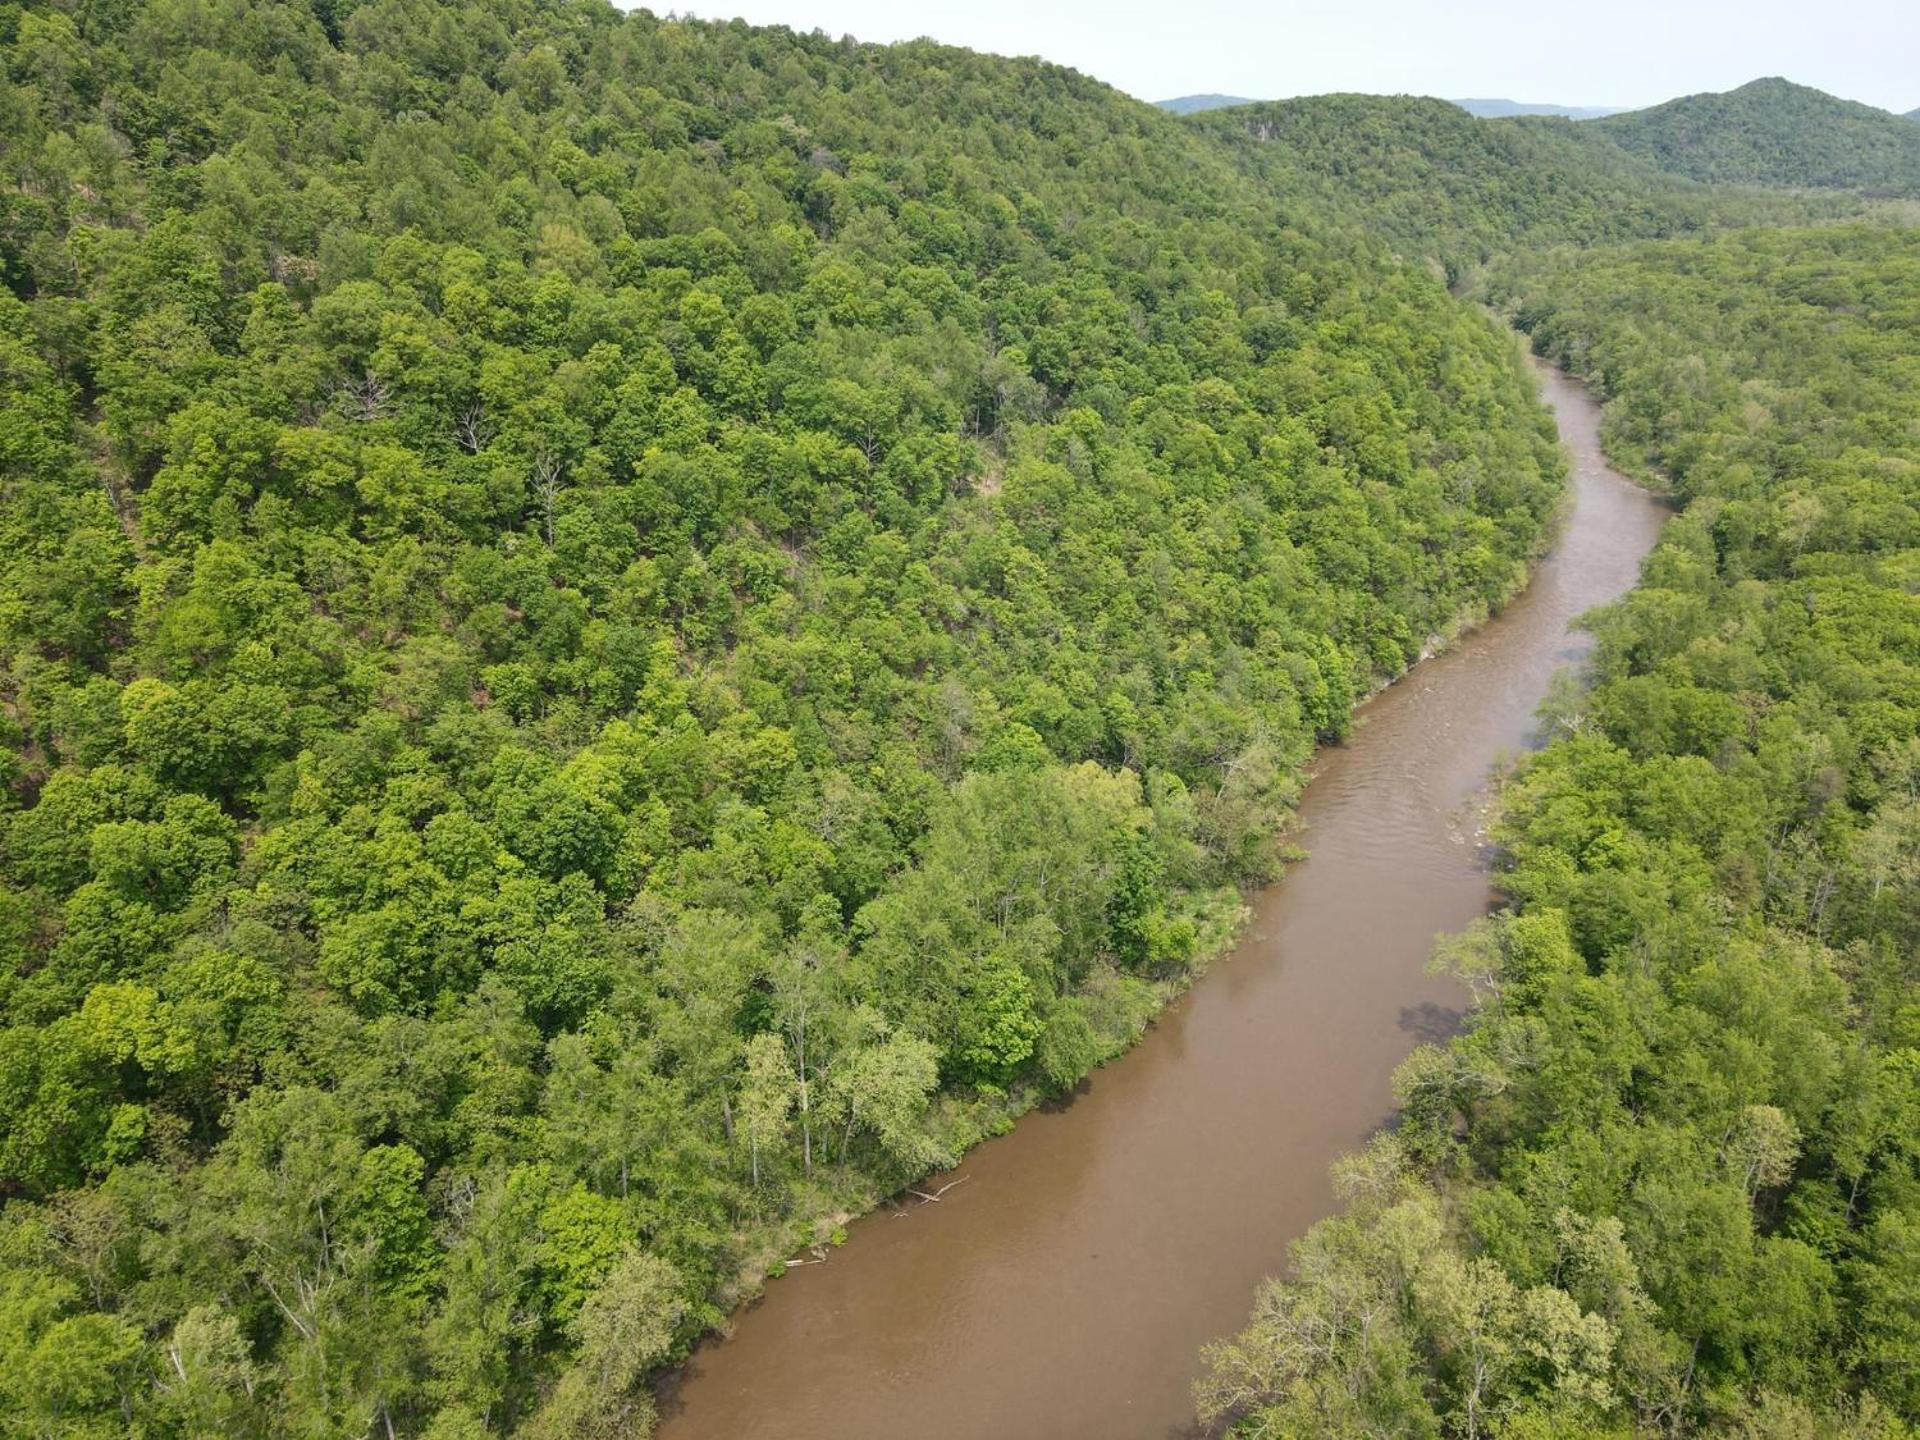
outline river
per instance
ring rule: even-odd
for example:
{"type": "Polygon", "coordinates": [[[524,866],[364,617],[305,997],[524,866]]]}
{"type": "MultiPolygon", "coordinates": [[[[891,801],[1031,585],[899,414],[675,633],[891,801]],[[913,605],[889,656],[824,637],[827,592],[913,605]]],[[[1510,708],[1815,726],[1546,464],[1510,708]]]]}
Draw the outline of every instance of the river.
{"type": "Polygon", "coordinates": [[[701,1345],[665,1397],[658,1440],[1078,1440],[1154,1440],[1193,1433],[1190,1390],[1201,1345],[1245,1323],[1259,1279],[1284,1268],[1287,1245],[1332,1207],[1327,1167],[1391,1117],[1390,1071],[1420,1040],[1445,1036],[1458,1021],[1458,990],[1423,971],[1435,938],[1484,914],[1492,897],[1481,825],[1491,769],[1534,740],[1536,708],[1556,667],[1580,660],[1590,644],[1568,622],[1629,588],[1664,519],[1664,505],[1605,466],[1598,447],[1598,408],[1576,381],[1534,362],[1573,464],[1570,507],[1560,537],[1524,591],[1500,615],[1362,706],[1350,742],[1321,751],[1300,809],[1308,857],[1256,898],[1246,935],[1127,1055],[1096,1072],[1068,1104],[1028,1114],[1011,1133],[975,1148],[950,1177],[966,1179],[937,1202],[864,1218],[827,1263],[791,1271],[735,1319],[730,1336],[701,1345]]]}

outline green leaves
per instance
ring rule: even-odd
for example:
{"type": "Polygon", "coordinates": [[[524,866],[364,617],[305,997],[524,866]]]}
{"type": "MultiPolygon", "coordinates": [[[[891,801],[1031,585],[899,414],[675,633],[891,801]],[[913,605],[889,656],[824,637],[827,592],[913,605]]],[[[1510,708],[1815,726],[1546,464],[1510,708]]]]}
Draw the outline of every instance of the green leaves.
{"type": "Polygon", "coordinates": [[[662,1260],[631,1252],[612,1270],[603,1284],[584,1303],[573,1326],[576,1343],[575,1359],[526,1428],[535,1437],[584,1437],[588,1440],[609,1440],[649,1428],[653,1411],[651,1397],[640,1383],[649,1370],[667,1357],[686,1307],[679,1293],[680,1277],[662,1260]]]}
{"type": "Polygon", "coordinates": [[[1860,229],[1744,233],[1510,262],[1515,296],[1538,345],[1594,372],[1609,393],[1609,450],[1667,468],[1690,503],[1650,559],[1643,587],[1593,618],[1599,648],[1591,691],[1554,697],[1556,740],[1504,784],[1498,828],[1515,908],[1442,945],[1435,964],[1467,983],[1476,1001],[1469,1032],[1445,1047],[1421,1047],[1395,1076],[1403,1113],[1392,1152],[1427,1166],[1437,1188],[1416,1193],[1442,1237],[1405,1287],[1368,1290],[1392,1321],[1381,1330],[1340,1329],[1352,1293],[1398,1259],[1407,1222],[1370,1186],[1301,1245],[1294,1282],[1269,1289],[1247,1334],[1215,1352],[1202,1402],[1249,1410],[1249,1434],[1325,1430],[1522,1436],[1643,1432],[1905,1434],[1911,1328],[1900,1316],[1916,1195],[1905,1015],[1916,985],[1909,906],[1883,903],[1890,886],[1905,894],[1909,740],[1916,723],[1911,615],[1878,553],[1920,536],[1911,492],[1912,396],[1886,386],[1920,351],[1910,292],[1920,274],[1911,233],[1860,229]],[[1399,1365],[1433,1416],[1373,1380],[1379,1363],[1399,1365]]]}
{"type": "MultiPolygon", "coordinates": [[[[108,16],[24,16],[7,33],[6,141],[21,183],[0,204],[0,493],[0,1192],[0,1271],[80,1284],[58,1318],[99,1320],[139,1350],[120,1421],[155,1435],[629,1433],[647,1409],[637,1381],[781,1245],[939,1163],[1037,1091],[1063,1089],[1131,1040],[1227,925],[1233,885],[1266,875],[1310,745],[1460,612],[1500,598],[1552,505],[1559,472],[1509,347],[1431,278],[1275,199],[1204,137],[1065,72],[914,44],[885,52],[583,3],[231,6],[211,28],[175,0],[137,0],[108,16]],[[39,1204],[111,1209],[115,1264],[82,1263],[39,1229],[39,1204]]],[[[1887,835],[1885,905],[1898,905],[1899,834],[1887,835]]]]}
{"type": "Polygon", "coordinates": [[[5,1367],[0,1393],[5,1399],[9,1430],[23,1436],[57,1431],[81,1437],[108,1437],[122,1429],[122,1406],[135,1384],[141,1346],[138,1332],[117,1317],[84,1311],[77,1286],[16,1270],[0,1280],[0,1361],[5,1367]]]}

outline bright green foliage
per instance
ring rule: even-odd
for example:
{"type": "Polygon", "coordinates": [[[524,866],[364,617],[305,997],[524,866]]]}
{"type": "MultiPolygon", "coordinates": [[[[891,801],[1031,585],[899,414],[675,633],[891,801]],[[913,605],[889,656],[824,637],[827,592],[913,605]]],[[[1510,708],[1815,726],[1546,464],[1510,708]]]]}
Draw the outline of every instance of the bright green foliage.
{"type": "Polygon", "coordinates": [[[646,1432],[652,1417],[651,1397],[638,1384],[648,1371],[670,1353],[683,1304],[678,1295],[681,1280],[665,1263],[641,1253],[628,1253],[581,1308],[573,1327],[575,1358],[525,1429],[527,1435],[555,1440],[609,1440],[646,1432]]]}
{"type": "Polygon", "coordinates": [[[1213,1408],[1251,1410],[1246,1433],[1835,1435],[1903,1438],[1920,1408],[1920,840],[1920,233],[1853,229],[1753,232],[1515,261],[1493,280],[1542,349],[1589,375],[1610,399],[1606,434],[1616,459],[1667,475],[1685,501],[1632,595],[1596,615],[1596,688],[1549,708],[1561,737],[1506,786],[1500,829],[1514,910],[1442,948],[1441,962],[1471,985],[1476,1007],[1464,1038],[1418,1051],[1396,1077],[1404,1109],[1385,1200],[1364,1196],[1302,1243],[1295,1281],[1269,1289],[1249,1334],[1218,1352],[1203,1396],[1213,1408]],[[1367,1328],[1340,1308],[1323,1353],[1287,1341],[1356,1295],[1377,1296],[1387,1323],[1367,1328]],[[1542,1285],[1565,1293],[1513,1324],[1542,1285]],[[1527,1367],[1546,1347],[1554,1379],[1527,1367]]]}
{"type": "Polygon", "coordinates": [[[72,7],[0,7],[0,129],[12,169],[0,215],[0,1176],[6,1426],[132,1425],[145,1435],[624,1434],[645,1423],[637,1386],[825,1215],[866,1205],[1125,1044],[1194,965],[1237,883],[1268,877],[1306,755],[1439,629],[1510,594],[1555,502],[1560,465],[1509,338],[1374,243],[1280,205],[1197,130],[1070,72],[1034,63],[625,14],[601,2],[166,0],[72,7]]]}
{"type": "Polygon", "coordinates": [[[904,1032],[894,1033],[870,1011],[860,1015],[875,1038],[851,1050],[830,1077],[830,1100],[844,1118],[842,1154],[858,1133],[868,1133],[890,1160],[906,1171],[924,1170],[952,1160],[928,1134],[923,1123],[928,1101],[938,1082],[938,1053],[931,1043],[904,1032]]]}

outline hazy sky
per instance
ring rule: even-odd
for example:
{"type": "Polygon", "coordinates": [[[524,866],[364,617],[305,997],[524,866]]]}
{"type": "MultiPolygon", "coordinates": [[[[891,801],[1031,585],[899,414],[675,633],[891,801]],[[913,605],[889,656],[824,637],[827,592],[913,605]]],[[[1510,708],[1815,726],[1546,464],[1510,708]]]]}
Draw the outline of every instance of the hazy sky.
{"type": "Polygon", "coordinates": [[[1777,75],[1901,112],[1920,107],[1920,0],[1532,0],[1456,0],[1450,4],[1409,0],[1069,0],[739,0],[654,0],[652,7],[886,41],[923,36],[1003,54],[1037,54],[1096,76],[1146,100],[1213,91],[1266,99],[1343,89],[1602,105],[1643,105],[1684,93],[1728,89],[1762,75],[1777,75]]]}

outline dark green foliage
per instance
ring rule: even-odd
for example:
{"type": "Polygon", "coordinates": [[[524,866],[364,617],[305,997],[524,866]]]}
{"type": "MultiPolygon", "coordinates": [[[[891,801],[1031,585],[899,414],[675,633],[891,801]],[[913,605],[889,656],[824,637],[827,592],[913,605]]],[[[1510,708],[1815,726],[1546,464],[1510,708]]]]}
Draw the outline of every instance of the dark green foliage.
{"type": "Polygon", "coordinates": [[[1903,122],[1906,118],[1776,78],[1765,78],[1728,92],[1686,96],[1651,108],[1593,121],[1593,129],[1666,170],[1702,181],[1819,188],[1854,188],[1876,193],[1910,196],[1920,194],[1920,134],[1903,122]]]}
{"type": "Polygon", "coordinates": [[[1438,629],[1509,594],[1554,503],[1560,465],[1509,338],[1375,245],[1284,212],[1197,131],[1065,70],[915,44],[887,49],[556,0],[532,4],[140,0],[0,10],[11,197],[0,204],[0,759],[0,1198],[0,1435],[628,1434],[646,1423],[637,1384],[834,1212],[865,1205],[1124,1045],[1227,927],[1237,884],[1270,876],[1303,759],[1438,629]]]}

